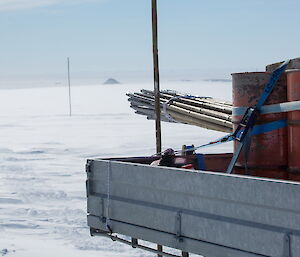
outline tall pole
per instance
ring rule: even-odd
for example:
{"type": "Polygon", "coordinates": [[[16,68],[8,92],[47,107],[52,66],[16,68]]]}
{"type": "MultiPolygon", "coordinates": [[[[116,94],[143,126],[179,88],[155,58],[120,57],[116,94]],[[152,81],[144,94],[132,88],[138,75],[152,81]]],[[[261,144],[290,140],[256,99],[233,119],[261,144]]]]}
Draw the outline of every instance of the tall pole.
{"type": "MultiPolygon", "coordinates": [[[[156,127],[156,152],[159,153],[162,151],[161,132],[161,120],[160,115],[161,117],[160,108],[160,91],[159,70],[158,48],[158,36],[157,15],[157,0],[152,0],[152,29],[153,51],[153,55],[154,77],[154,86],[155,104],[156,124],[155,129],[156,127]]],[[[163,248],[162,245],[157,245],[157,250],[161,252],[162,252],[163,248]]],[[[162,257],[162,255],[158,254],[157,257],[162,257]]]]}
{"type": "Polygon", "coordinates": [[[154,85],[155,103],[156,125],[156,152],[159,153],[162,151],[161,134],[161,118],[160,107],[160,91],[159,74],[159,70],[158,49],[158,39],[157,18],[157,0],[152,0],[152,28],[153,50],[153,54],[154,76],[154,85]]]}
{"type": "Polygon", "coordinates": [[[68,76],[68,80],[69,96],[69,115],[72,116],[72,112],[71,101],[71,90],[70,75],[70,60],[68,56],[67,61],[68,76]]]}

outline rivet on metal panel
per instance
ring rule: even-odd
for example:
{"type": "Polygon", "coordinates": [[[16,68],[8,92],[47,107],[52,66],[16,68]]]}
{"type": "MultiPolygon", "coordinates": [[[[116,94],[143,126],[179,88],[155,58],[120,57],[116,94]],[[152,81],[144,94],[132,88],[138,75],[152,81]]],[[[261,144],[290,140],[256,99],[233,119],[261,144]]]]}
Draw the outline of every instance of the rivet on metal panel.
{"type": "Polygon", "coordinates": [[[284,244],[283,253],[283,257],[292,257],[291,252],[291,237],[292,233],[286,233],[284,236],[284,244]]]}
{"type": "Polygon", "coordinates": [[[181,236],[181,211],[178,211],[176,214],[175,228],[176,230],[176,236],[175,236],[178,241],[181,242],[183,241],[183,238],[181,236]]]}

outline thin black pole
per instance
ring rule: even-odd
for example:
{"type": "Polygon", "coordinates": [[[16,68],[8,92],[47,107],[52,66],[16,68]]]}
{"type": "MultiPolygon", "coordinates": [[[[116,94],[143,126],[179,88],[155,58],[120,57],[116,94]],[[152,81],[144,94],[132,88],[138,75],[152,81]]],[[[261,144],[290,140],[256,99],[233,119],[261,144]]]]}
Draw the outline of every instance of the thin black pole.
{"type": "Polygon", "coordinates": [[[70,60],[68,56],[67,61],[68,75],[68,79],[69,95],[69,115],[72,116],[72,112],[71,101],[71,90],[70,75],[70,60]]]}
{"type": "Polygon", "coordinates": [[[158,44],[157,13],[157,0],[152,0],[152,28],[153,50],[153,54],[154,76],[154,85],[155,103],[156,125],[156,152],[159,153],[162,151],[161,132],[161,123],[160,102],[160,88],[159,73],[159,69],[158,48],[158,44]]]}
{"type": "MultiPolygon", "coordinates": [[[[153,51],[153,55],[154,77],[154,86],[155,104],[156,124],[155,129],[156,127],[156,152],[159,153],[162,151],[161,132],[161,120],[160,115],[161,117],[160,108],[160,91],[159,70],[158,48],[158,42],[157,9],[157,0],[152,0],[152,29],[153,51]]],[[[163,249],[162,245],[157,245],[157,250],[162,253],[163,249]]],[[[157,257],[162,257],[162,255],[158,254],[157,257]]]]}

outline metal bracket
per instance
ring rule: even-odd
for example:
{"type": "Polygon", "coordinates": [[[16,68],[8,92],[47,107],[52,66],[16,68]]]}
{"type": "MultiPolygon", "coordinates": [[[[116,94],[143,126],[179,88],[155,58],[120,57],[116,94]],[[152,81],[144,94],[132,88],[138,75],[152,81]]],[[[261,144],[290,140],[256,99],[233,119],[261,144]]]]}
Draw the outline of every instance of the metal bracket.
{"type": "Polygon", "coordinates": [[[92,160],[87,160],[86,167],[86,173],[87,173],[91,172],[91,168],[90,170],[91,166],[92,160]]]}
{"type": "MultiPolygon", "coordinates": [[[[160,256],[175,257],[181,257],[181,256],[161,251],[159,251],[155,249],[139,244],[134,242],[135,249],[136,248],[138,248],[152,253],[162,255],[160,256]]],[[[94,231],[97,231],[93,234],[99,236],[103,236],[111,238],[113,241],[117,241],[123,243],[127,245],[132,246],[132,240],[136,240],[133,238],[132,237],[131,241],[126,240],[118,237],[119,236],[113,235],[108,235],[107,233],[103,233],[102,235],[101,231],[97,230],[94,231]]]]}
{"type": "Polygon", "coordinates": [[[286,233],[284,236],[283,252],[283,257],[292,257],[291,248],[291,237],[292,233],[286,233]]]}
{"type": "Polygon", "coordinates": [[[131,244],[132,248],[137,248],[138,244],[138,239],[134,238],[131,238],[131,244]]]}
{"type": "Polygon", "coordinates": [[[178,211],[176,214],[176,218],[175,225],[176,233],[175,238],[180,242],[184,241],[183,240],[181,233],[181,226],[182,222],[181,211],[178,211]]]}
{"type": "Polygon", "coordinates": [[[105,205],[104,200],[105,199],[101,198],[101,211],[102,209],[101,217],[101,221],[102,223],[106,223],[105,210],[105,205]]]}
{"type": "Polygon", "coordinates": [[[88,160],[86,164],[86,171],[87,175],[86,186],[86,196],[88,199],[89,194],[90,196],[92,192],[91,187],[91,183],[89,179],[90,174],[91,170],[91,166],[92,160],[88,160]]]}
{"type": "Polygon", "coordinates": [[[86,197],[88,198],[90,194],[91,190],[90,189],[90,184],[88,178],[86,181],[86,197]]]}

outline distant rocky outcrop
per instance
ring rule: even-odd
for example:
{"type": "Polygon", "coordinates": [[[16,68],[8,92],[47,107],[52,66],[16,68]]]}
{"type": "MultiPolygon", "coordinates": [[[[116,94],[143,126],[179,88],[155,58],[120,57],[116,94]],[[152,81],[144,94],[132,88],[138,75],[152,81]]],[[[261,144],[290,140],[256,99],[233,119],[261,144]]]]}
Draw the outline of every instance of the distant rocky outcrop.
{"type": "Polygon", "coordinates": [[[110,78],[106,80],[103,84],[107,85],[120,84],[120,82],[113,78],[110,78]]]}

